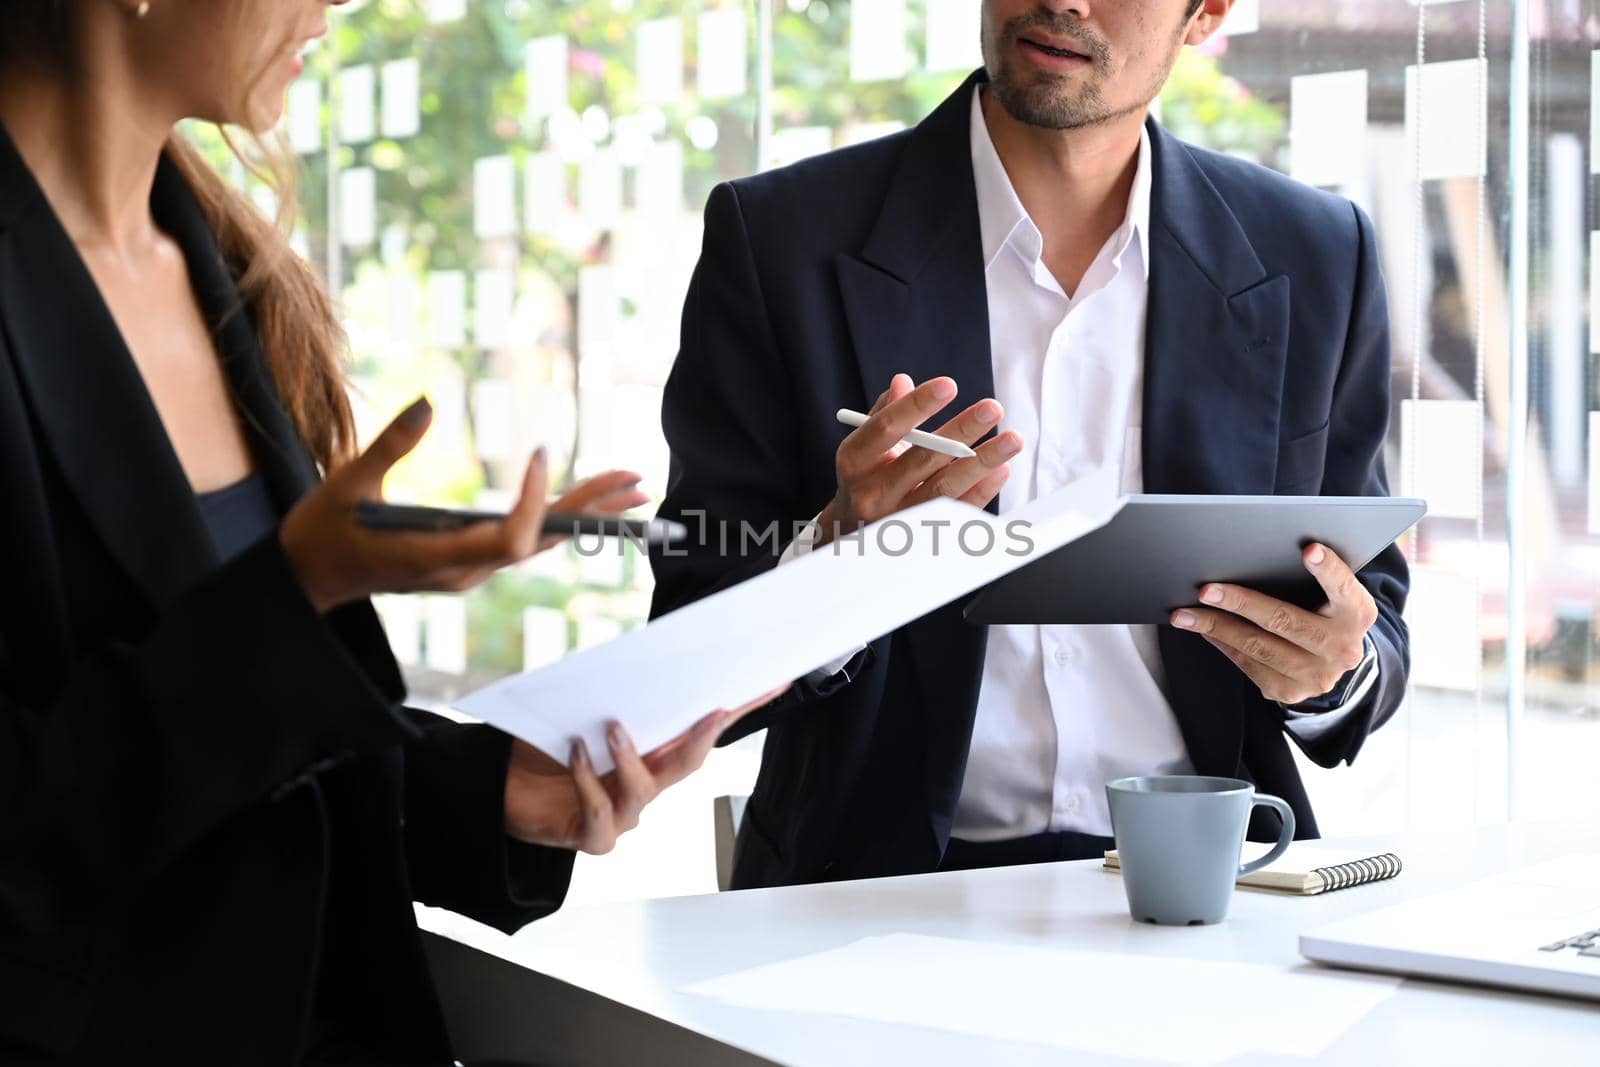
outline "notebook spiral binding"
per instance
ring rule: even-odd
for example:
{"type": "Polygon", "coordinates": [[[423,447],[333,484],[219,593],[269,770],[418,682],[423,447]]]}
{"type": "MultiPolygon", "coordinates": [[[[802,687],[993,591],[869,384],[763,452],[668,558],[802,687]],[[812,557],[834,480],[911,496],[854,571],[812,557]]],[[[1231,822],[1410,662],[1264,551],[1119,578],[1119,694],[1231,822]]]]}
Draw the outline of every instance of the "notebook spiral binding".
{"type": "Polygon", "coordinates": [[[1393,853],[1385,853],[1371,858],[1315,869],[1311,872],[1321,880],[1321,887],[1318,892],[1328,892],[1394,877],[1402,871],[1401,859],[1393,853]]]}

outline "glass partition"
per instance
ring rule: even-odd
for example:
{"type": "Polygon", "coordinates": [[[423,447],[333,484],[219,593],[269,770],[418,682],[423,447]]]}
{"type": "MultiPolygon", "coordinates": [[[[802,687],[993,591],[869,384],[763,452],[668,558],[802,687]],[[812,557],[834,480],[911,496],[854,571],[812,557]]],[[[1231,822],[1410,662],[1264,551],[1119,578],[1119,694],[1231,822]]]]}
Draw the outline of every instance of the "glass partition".
{"type": "MultiPolygon", "coordinates": [[[[355,395],[365,435],[422,391],[439,412],[428,441],[391,482],[396,497],[496,507],[514,493],[525,454],[543,442],[563,480],[615,465],[639,470],[659,495],[667,464],[658,421],[662,387],[676,349],[678,308],[700,245],[700,210],[713,183],[915,125],[978,63],[979,0],[763,0],[749,4],[655,0],[371,0],[335,11],[332,34],[294,88],[283,129],[302,166],[297,247],[321,268],[339,299],[356,356],[355,395]]],[[[1595,694],[1600,512],[1594,493],[1596,421],[1593,255],[1600,247],[1593,192],[1598,0],[1397,3],[1392,0],[1240,0],[1217,39],[1185,54],[1158,106],[1162,121],[1181,138],[1257,161],[1354,199],[1375,221],[1389,296],[1394,365],[1388,470],[1394,493],[1427,497],[1432,513],[1404,546],[1413,566],[1411,692],[1396,720],[1372,738],[1353,767],[1304,770],[1327,835],[1452,826],[1595,809],[1600,780],[1586,772],[1600,746],[1595,694]]],[[[379,606],[418,699],[440,703],[502,675],[546,662],[641,624],[648,606],[650,570],[637,555],[584,557],[570,548],[546,554],[466,596],[381,597],[379,606]]],[[[577,899],[713,889],[710,795],[748,792],[759,750],[749,743],[718,753],[705,774],[647,814],[645,826],[601,864],[580,864],[577,899]]]]}

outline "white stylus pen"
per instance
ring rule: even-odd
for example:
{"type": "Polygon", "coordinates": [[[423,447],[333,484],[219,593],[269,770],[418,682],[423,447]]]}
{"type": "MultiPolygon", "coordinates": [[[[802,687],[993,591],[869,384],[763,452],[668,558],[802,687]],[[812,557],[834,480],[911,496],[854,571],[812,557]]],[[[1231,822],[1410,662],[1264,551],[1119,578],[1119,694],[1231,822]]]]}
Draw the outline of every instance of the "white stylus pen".
{"type": "MultiPolygon", "coordinates": [[[[959,441],[918,430],[912,430],[902,439],[903,443],[923,448],[956,458],[970,458],[976,455],[973,449],[959,441]]],[[[867,420],[869,416],[850,409],[839,409],[836,415],[837,420],[844,425],[860,428],[867,420]]]]}

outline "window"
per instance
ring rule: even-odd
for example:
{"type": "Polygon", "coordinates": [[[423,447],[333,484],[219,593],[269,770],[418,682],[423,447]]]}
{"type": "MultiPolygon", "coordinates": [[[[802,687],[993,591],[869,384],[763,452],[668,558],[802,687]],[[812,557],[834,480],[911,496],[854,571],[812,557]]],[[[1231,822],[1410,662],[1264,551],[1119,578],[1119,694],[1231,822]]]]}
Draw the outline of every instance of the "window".
{"type": "MultiPolygon", "coordinates": [[[[395,497],[495,507],[516,492],[522,457],[542,442],[563,479],[618,465],[639,470],[659,495],[667,467],[658,406],[676,346],[679,305],[700,244],[700,208],[714,183],[915,124],[978,63],[979,0],[764,0],[760,4],[653,0],[374,0],[335,12],[332,35],[293,90],[284,130],[302,160],[303,223],[295,239],[339,295],[356,356],[356,393],[364,435],[425,390],[439,413],[427,443],[390,483],[395,497]]],[[[1394,366],[1389,471],[1394,492],[1429,497],[1433,511],[1405,546],[1413,564],[1413,686],[1403,709],[1348,769],[1304,768],[1326,834],[1441,827],[1594,808],[1600,786],[1586,768],[1595,749],[1596,606],[1600,603],[1600,504],[1595,503],[1596,390],[1585,264],[1600,244],[1592,207],[1590,145],[1600,53],[1588,50],[1596,0],[1517,3],[1240,0],[1215,41],[1185,53],[1160,102],[1162,120],[1180,137],[1263,163],[1355,199],[1375,220],[1390,300],[1394,366]]],[[[437,702],[641,624],[651,583],[642,558],[550,552],[465,597],[382,597],[379,606],[416,694],[437,702]]],[[[666,796],[605,866],[580,865],[580,897],[710,889],[710,794],[748,791],[759,752],[748,745],[720,754],[692,788],[666,796]]]]}

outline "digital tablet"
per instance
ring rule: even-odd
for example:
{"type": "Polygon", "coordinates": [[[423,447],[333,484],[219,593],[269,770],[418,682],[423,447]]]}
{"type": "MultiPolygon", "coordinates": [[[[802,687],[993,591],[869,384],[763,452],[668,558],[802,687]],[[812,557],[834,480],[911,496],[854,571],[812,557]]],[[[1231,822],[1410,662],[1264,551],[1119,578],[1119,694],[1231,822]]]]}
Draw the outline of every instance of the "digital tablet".
{"type": "Polygon", "coordinates": [[[1326,603],[1326,597],[1303,563],[1301,553],[1312,541],[1326,545],[1358,571],[1424,516],[1427,507],[1422,500],[1397,498],[1171,495],[1132,495],[1107,525],[1025,565],[979,591],[963,611],[972,624],[1164,624],[1176,608],[1197,605],[1199,588],[1213,581],[1241,585],[1314,611],[1326,603]]]}

